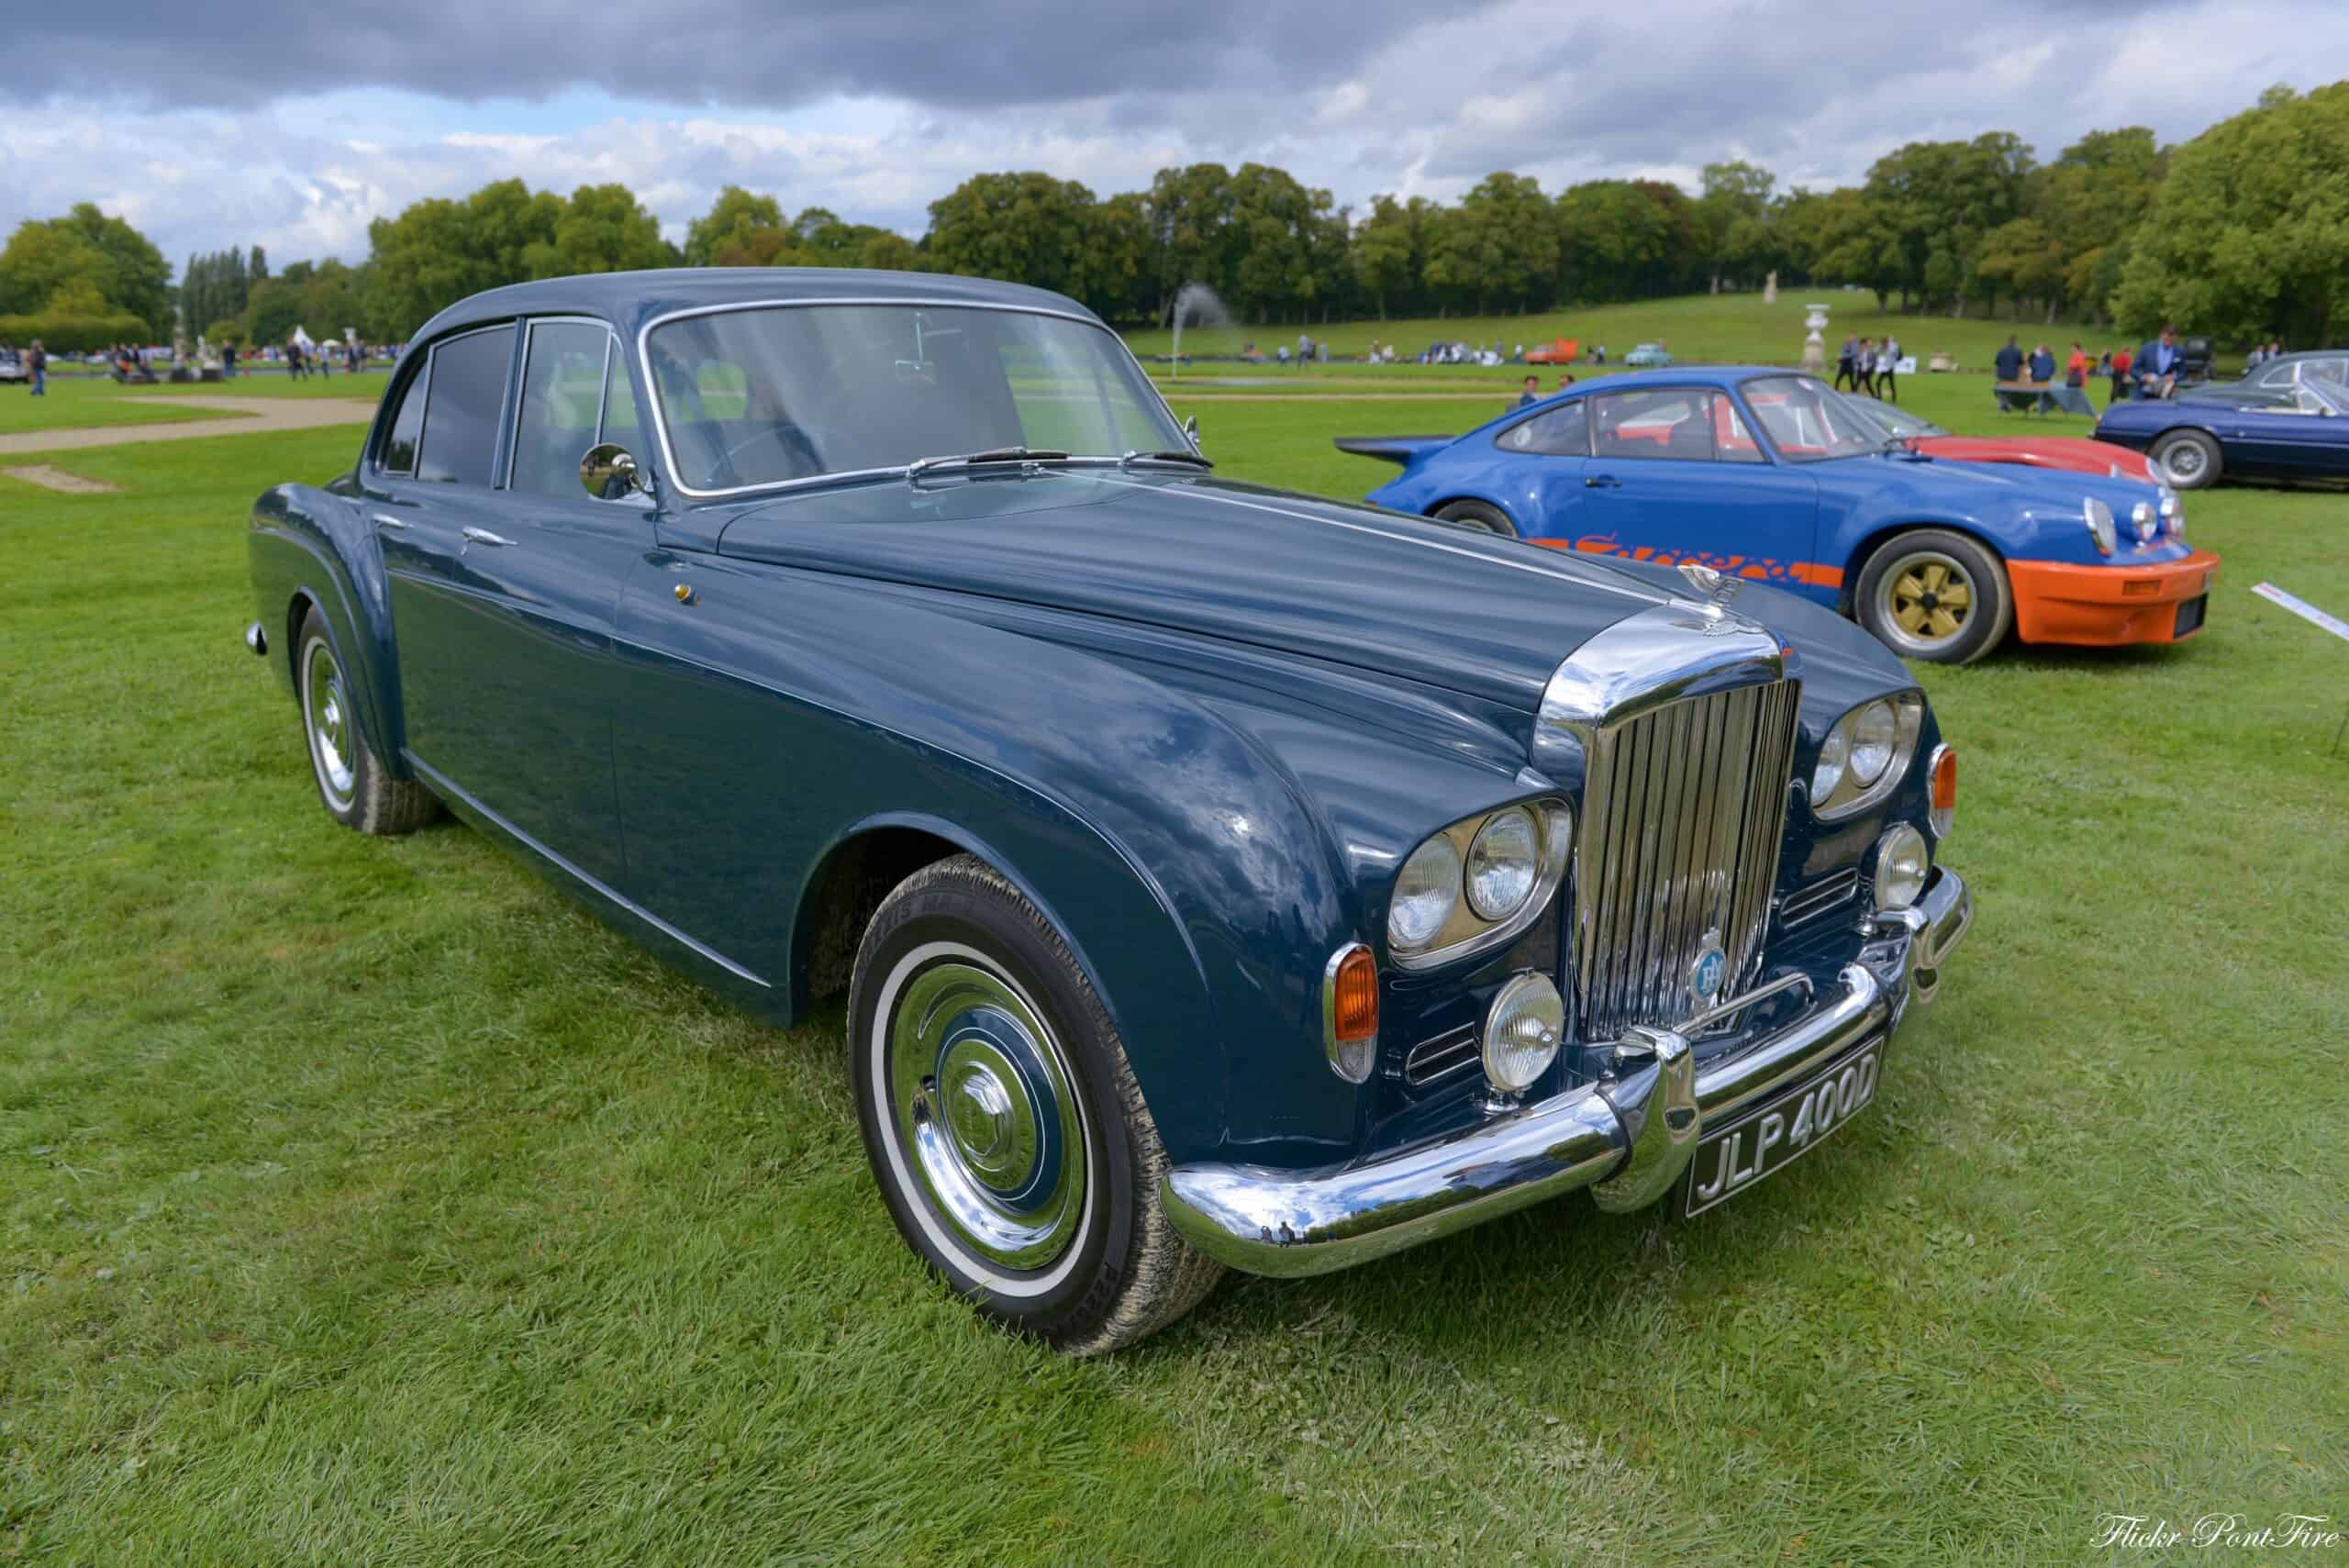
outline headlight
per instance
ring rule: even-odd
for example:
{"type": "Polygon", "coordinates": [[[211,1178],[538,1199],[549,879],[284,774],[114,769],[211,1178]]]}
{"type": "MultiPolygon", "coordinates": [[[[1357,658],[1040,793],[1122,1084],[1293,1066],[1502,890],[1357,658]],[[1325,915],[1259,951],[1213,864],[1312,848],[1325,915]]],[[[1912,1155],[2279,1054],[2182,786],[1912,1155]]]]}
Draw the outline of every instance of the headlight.
{"type": "Polygon", "coordinates": [[[1423,843],[1406,862],[1397,879],[1387,919],[1390,944],[1400,952],[1425,948],[1451,919],[1460,894],[1462,861],[1451,840],[1440,835],[1423,843]]]}
{"type": "Polygon", "coordinates": [[[1930,857],[1922,834],[1905,822],[1889,828],[1878,840],[1876,851],[1875,890],[1877,908],[1894,912],[1909,906],[1921,895],[1930,868],[1930,857]]]}
{"type": "Polygon", "coordinates": [[[2185,533],[2185,521],[2182,499],[2176,491],[2165,485],[2162,489],[2158,510],[2172,539],[2183,539],[2185,533]]]}
{"type": "Polygon", "coordinates": [[[1564,1012],[1561,993],[1546,976],[1530,971],[1514,977],[1500,989],[1488,1010],[1483,1036],[1482,1059],[1487,1079],[1495,1089],[1508,1095],[1519,1095],[1532,1084],[1554,1060],[1564,1038],[1564,1012]]]}
{"type": "Polygon", "coordinates": [[[2099,553],[2112,555],[2117,544],[2117,535],[2110,507],[2099,498],[2088,497],[2084,503],[2084,515],[2087,526],[2099,553]]]}
{"type": "Polygon", "coordinates": [[[1433,835],[1406,860],[1397,875],[1388,910],[1387,934],[1394,964],[1404,970],[1422,969],[1497,946],[1527,929],[1546,907],[1563,875],[1574,841],[1572,808],[1561,799],[1521,802],[1463,819],[1433,835]]]}
{"type": "Polygon", "coordinates": [[[1811,781],[1810,804],[1820,819],[1832,821],[1854,816],[1886,798],[1899,784],[1912,761],[1925,712],[1922,695],[1912,690],[1865,703],[1840,717],[1824,740],[1811,781]]]}
{"type": "Polygon", "coordinates": [[[1855,783],[1864,789],[1880,781],[1891,762],[1898,747],[1897,717],[1890,702],[1876,701],[1860,709],[1853,722],[1848,766],[1855,783]]]}
{"type": "Polygon", "coordinates": [[[2132,520],[2138,541],[2149,544],[2156,535],[2158,526],[2155,503],[2141,499],[2132,506],[2132,520]]]}
{"type": "Polygon", "coordinates": [[[1465,890],[1469,906],[1481,919],[1497,922],[1506,919],[1522,906],[1536,884],[1542,856],[1539,840],[1531,813],[1514,807],[1487,818],[1474,839],[1465,863],[1465,890]]]}
{"type": "Polygon", "coordinates": [[[1811,797],[1814,802],[1823,802],[1831,797],[1842,780],[1850,739],[1847,729],[1840,723],[1829,732],[1821,748],[1811,783],[1811,797]]]}

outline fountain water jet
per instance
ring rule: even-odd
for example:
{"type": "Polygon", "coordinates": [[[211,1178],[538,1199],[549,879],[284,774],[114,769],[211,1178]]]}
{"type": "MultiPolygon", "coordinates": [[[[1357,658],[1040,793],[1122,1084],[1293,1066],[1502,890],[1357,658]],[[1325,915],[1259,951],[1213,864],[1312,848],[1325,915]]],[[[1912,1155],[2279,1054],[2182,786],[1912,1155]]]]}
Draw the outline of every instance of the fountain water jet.
{"type": "Polygon", "coordinates": [[[1184,323],[1187,317],[1202,326],[1227,326],[1230,321],[1230,312],[1217,294],[1208,285],[1195,281],[1183,284],[1175,297],[1173,312],[1173,346],[1170,379],[1179,379],[1181,358],[1180,343],[1184,323]]]}

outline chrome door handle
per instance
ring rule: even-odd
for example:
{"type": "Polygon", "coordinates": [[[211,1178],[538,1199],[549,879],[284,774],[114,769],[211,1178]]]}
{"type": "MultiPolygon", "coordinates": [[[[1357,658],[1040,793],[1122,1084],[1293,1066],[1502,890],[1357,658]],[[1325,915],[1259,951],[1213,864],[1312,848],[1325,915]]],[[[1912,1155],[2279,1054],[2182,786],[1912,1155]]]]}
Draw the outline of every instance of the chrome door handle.
{"type": "Polygon", "coordinates": [[[394,517],[380,513],[373,516],[372,520],[376,527],[398,530],[406,530],[413,527],[411,522],[394,517]]]}
{"type": "Polygon", "coordinates": [[[1620,487],[1620,481],[1609,474],[1586,475],[1584,483],[1587,488],[1609,488],[1620,487]]]}
{"type": "Polygon", "coordinates": [[[471,541],[486,545],[502,547],[512,545],[514,541],[488,530],[468,525],[462,528],[462,537],[471,541]]]}

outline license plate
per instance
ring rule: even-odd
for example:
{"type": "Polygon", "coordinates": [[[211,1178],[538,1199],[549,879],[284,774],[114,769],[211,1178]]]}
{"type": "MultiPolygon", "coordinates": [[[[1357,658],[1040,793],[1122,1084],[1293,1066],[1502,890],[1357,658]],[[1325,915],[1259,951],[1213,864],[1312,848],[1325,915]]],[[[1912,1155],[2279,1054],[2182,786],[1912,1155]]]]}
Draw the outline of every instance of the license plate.
{"type": "Polygon", "coordinates": [[[1703,1135],[1682,1181],[1680,1210],[1684,1216],[1698,1214],[1742,1193],[1808,1152],[1874,1100],[1884,1041],[1879,1037],[1831,1063],[1826,1069],[1723,1129],[1703,1135]]]}

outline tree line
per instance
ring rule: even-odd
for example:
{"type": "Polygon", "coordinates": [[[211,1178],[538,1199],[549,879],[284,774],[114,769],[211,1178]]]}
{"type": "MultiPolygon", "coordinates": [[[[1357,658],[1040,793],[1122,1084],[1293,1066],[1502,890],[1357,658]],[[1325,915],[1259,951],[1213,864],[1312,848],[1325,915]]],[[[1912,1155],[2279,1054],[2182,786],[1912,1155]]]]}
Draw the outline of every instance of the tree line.
{"type": "Polygon", "coordinates": [[[2275,87],[2253,107],[2171,149],[2143,126],[2092,131],[2045,163],[2013,132],[1905,145],[1876,161],[1859,185],[1781,191],[1773,172],[1743,160],[1707,164],[1695,193],[1665,181],[1597,179],[1548,194],[1530,176],[1496,172],[1453,204],[1379,195],[1359,212],[1270,165],[1201,163],[1159,171],[1147,189],[1098,197],[1082,183],[1036,172],[978,173],[932,203],[920,239],[730,185],[674,246],[626,185],[584,185],[567,196],[505,179],[461,198],[430,198],[372,224],[365,262],[298,262],[273,275],[259,247],[191,258],[174,294],[160,254],[127,225],[83,205],[67,217],[21,225],[0,257],[0,338],[37,316],[137,317],[161,338],[175,313],[185,330],[252,342],[280,341],[299,322],[322,337],[351,327],[373,341],[401,340],[439,308],[487,286],[563,274],[673,265],[852,266],[986,275],[1063,292],[1119,323],[1166,322],[1183,284],[1207,284],[1244,320],[1262,324],[1520,312],[1756,285],[1773,271],[1788,285],[1856,284],[1910,311],[2090,319],[2143,331],[2167,318],[2226,337],[2327,342],[2349,316],[2349,82],[2303,95],[2275,87]]]}

